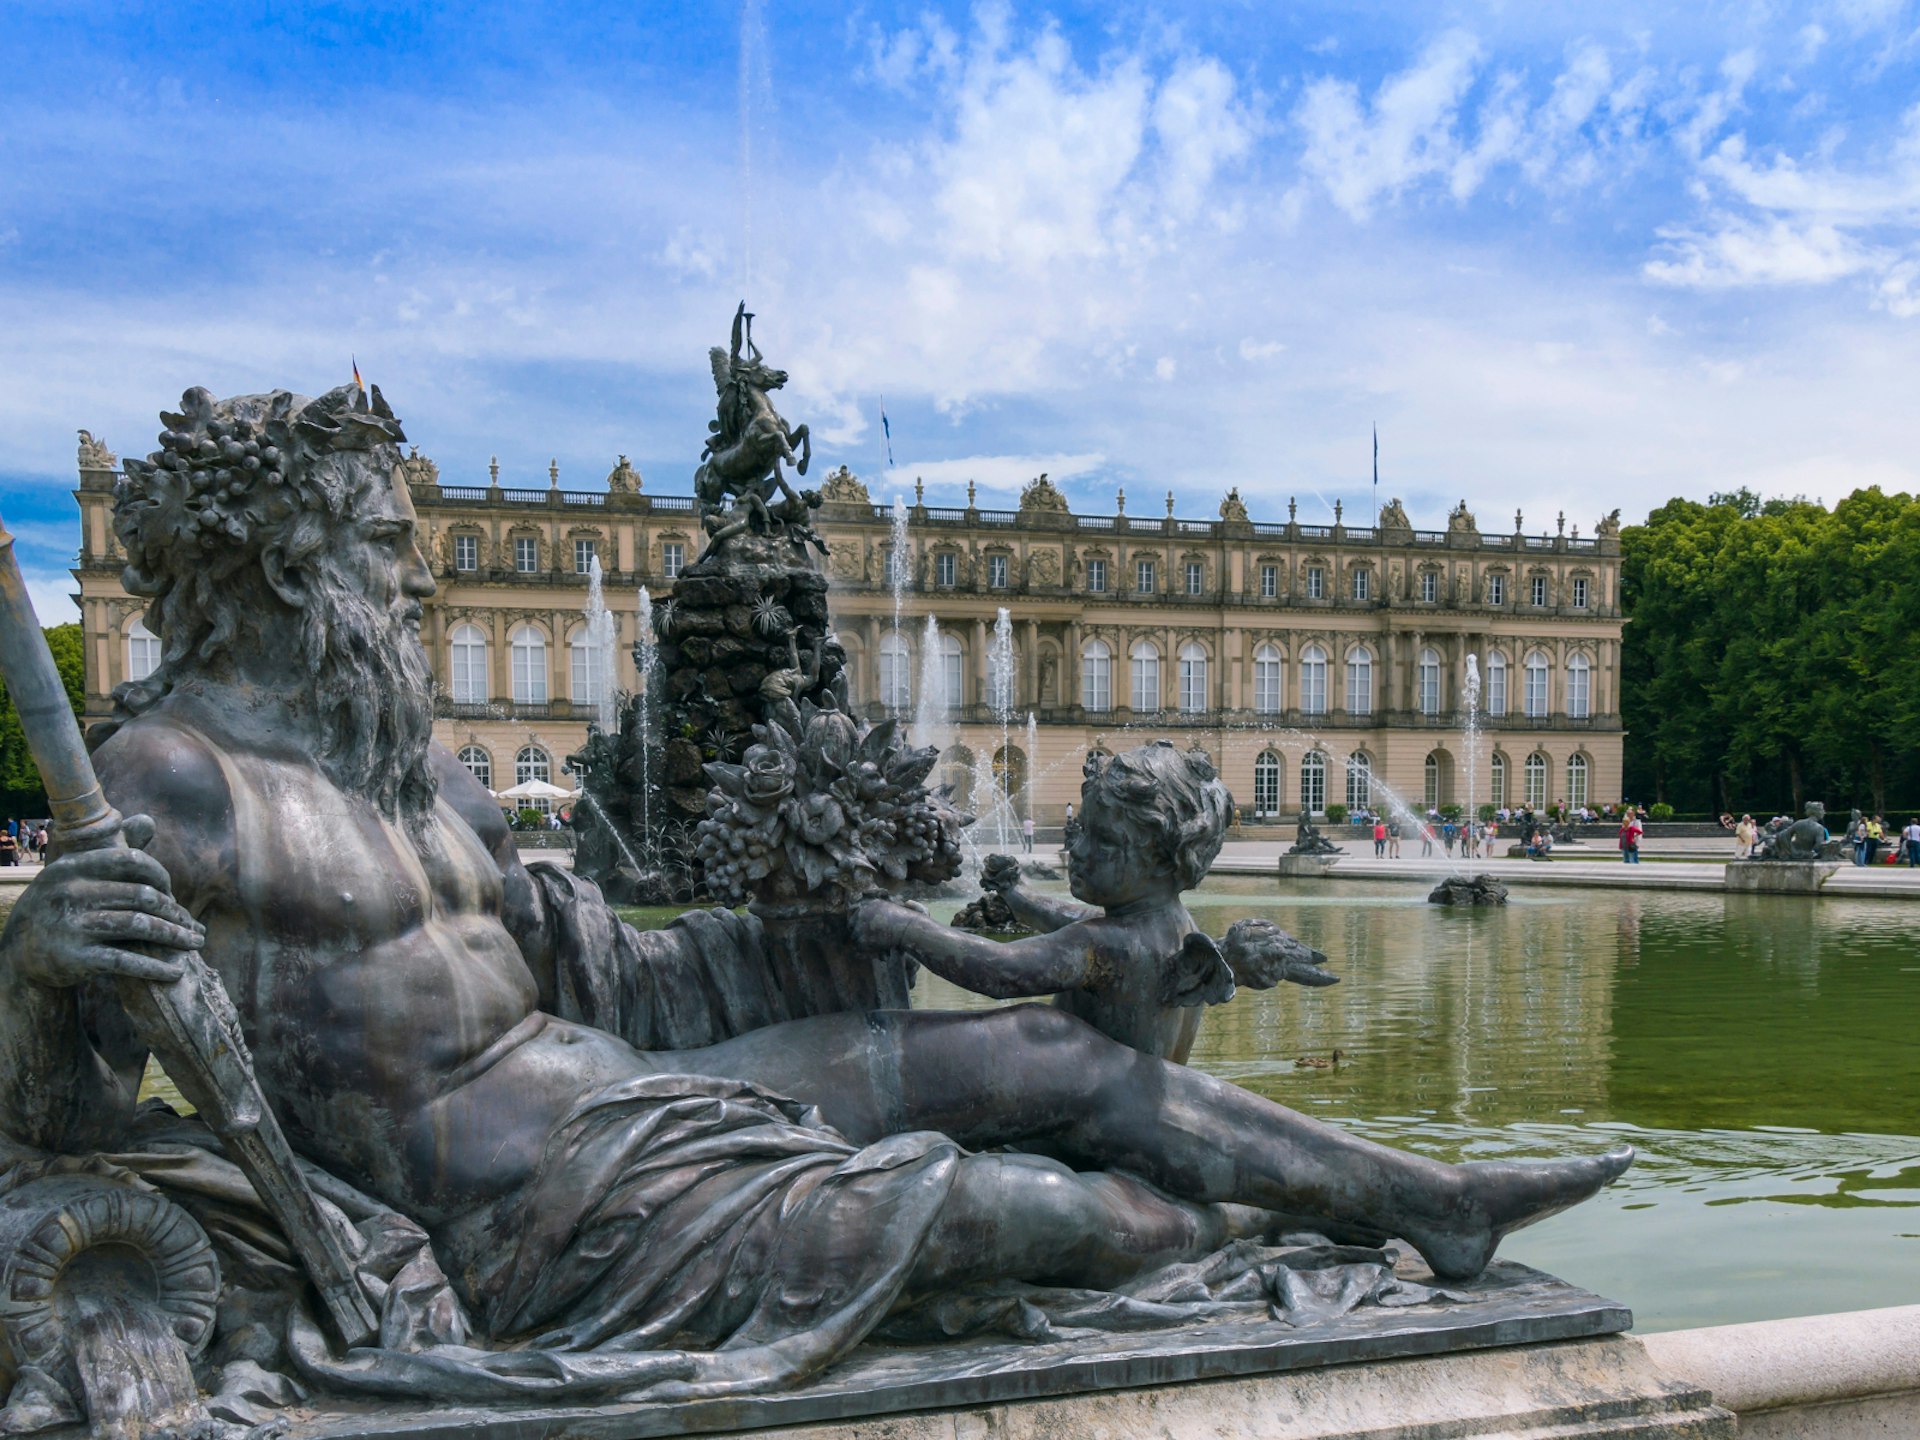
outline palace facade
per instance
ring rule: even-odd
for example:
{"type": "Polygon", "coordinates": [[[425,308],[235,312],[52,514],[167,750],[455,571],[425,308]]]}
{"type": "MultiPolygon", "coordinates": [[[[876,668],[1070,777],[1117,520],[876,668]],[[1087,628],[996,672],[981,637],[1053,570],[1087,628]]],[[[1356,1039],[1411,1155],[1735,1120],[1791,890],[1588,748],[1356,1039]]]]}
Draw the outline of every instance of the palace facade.
{"type": "MultiPolygon", "coordinates": [[[[844,468],[827,477],[818,528],[828,545],[834,619],[862,712],[915,719],[943,749],[943,771],[963,788],[990,763],[1021,807],[1051,826],[1077,798],[1084,753],[1164,738],[1212,756],[1248,822],[1290,823],[1301,809],[1384,804],[1386,786],[1413,805],[1592,803],[1618,798],[1621,782],[1619,553],[1617,511],[1590,534],[1541,534],[1483,531],[1463,501],[1437,530],[1416,530],[1396,499],[1369,526],[1317,525],[1253,517],[1235,489],[1210,520],[1159,516],[1104,515],[1076,515],[1044,475],[1027,486],[1018,510],[950,509],[916,501],[899,517],[844,468]],[[1480,674],[1477,739],[1467,739],[1469,657],[1480,674]],[[935,655],[925,654],[930,613],[939,625],[935,655]],[[994,644],[1003,611],[1010,643],[994,644]]],[[[693,498],[649,493],[625,457],[596,489],[563,489],[553,466],[543,487],[502,486],[496,463],[486,485],[448,484],[417,450],[401,465],[440,590],[427,602],[422,634],[438,682],[436,732],[495,791],[535,777],[566,785],[565,758],[583,743],[602,677],[583,622],[589,568],[597,558],[618,632],[615,686],[632,690],[640,588],[662,602],[703,541],[693,498]]],[[[88,718],[106,714],[114,685],[147,674],[160,655],[139,601],[122,590],[110,512],[117,461],[90,437],[81,447],[79,597],[86,644],[88,718]]]]}

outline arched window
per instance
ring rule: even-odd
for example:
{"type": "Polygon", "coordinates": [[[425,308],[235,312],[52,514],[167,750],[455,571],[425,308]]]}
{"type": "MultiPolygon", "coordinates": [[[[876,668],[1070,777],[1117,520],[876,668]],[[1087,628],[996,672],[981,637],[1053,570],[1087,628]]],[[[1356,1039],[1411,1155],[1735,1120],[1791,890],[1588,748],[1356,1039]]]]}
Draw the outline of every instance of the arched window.
{"type": "Polygon", "coordinates": [[[1590,715],[1591,665],[1585,654],[1576,652],[1569,660],[1567,674],[1566,713],[1569,718],[1586,718],[1590,715]]]}
{"type": "Polygon", "coordinates": [[[1088,643],[1083,650],[1083,661],[1081,703],[1086,710],[1103,712],[1111,709],[1112,655],[1110,647],[1103,641],[1097,639],[1088,643]]]}
{"type": "Polygon", "coordinates": [[[157,668],[161,657],[161,641],[145,626],[143,617],[135,617],[126,629],[127,657],[126,675],[129,680],[145,680],[157,668]]]}
{"type": "Polygon", "coordinates": [[[1548,770],[1548,761],[1543,754],[1536,752],[1528,757],[1524,766],[1524,805],[1535,810],[1545,807],[1548,770]]]}
{"type": "Polygon", "coordinates": [[[1443,779],[1445,774],[1445,762],[1441,752],[1428,753],[1423,766],[1423,798],[1425,808],[1430,811],[1437,809],[1442,802],[1443,779]]]}
{"type": "Polygon", "coordinates": [[[1548,660],[1543,652],[1536,650],[1528,653],[1525,660],[1524,701],[1524,714],[1530,718],[1541,718],[1548,715],[1548,660]]]}
{"type": "Polygon", "coordinates": [[[1485,691],[1485,705],[1488,715],[1503,716],[1508,713],[1508,666],[1506,656],[1496,649],[1488,655],[1485,691]]]}
{"type": "Polygon", "coordinates": [[[467,745],[458,752],[458,759],[473,775],[480,785],[490,791],[492,787],[492,774],[491,757],[485,749],[477,745],[467,745]]]}
{"type": "MultiPolygon", "coordinates": [[[[533,780],[551,783],[551,758],[546,750],[536,745],[529,745],[522,748],[515,757],[515,785],[521,785],[533,780]]],[[[519,801],[520,808],[532,808],[544,814],[551,810],[551,801],[543,796],[519,801]]]]}
{"type": "Polygon", "coordinates": [[[1350,811],[1357,811],[1371,806],[1371,769],[1369,757],[1363,752],[1355,752],[1347,758],[1346,802],[1350,811]]]}
{"type": "Polygon", "coordinates": [[[1263,644],[1256,650],[1254,658],[1254,708],[1257,714],[1278,714],[1282,707],[1282,694],[1283,658],[1278,648],[1270,644],[1263,644]]]}
{"type": "Polygon", "coordinates": [[[546,642],[541,632],[529,625],[522,625],[513,631],[510,638],[513,680],[513,701],[517,704],[544,704],[549,700],[546,642]]]}
{"type": "Polygon", "coordinates": [[[1508,806],[1508,796],[1507,761],[1503,755],[1496,754],[1491,757],[1489,776],[1489,802],[1496,810],[1508,806]]]}
{"type": "Polygon", "coordinates": [[[1309,715],[1325,715],[1327,708],[1327,652],[1316,644],[1312,644],[1302,652],[1300,666],[1300,709],[1309,715]]]}
{"type": "Polygon", "coordinates": [[[1279,813],[1281,794],[1282,764],[1279,756],[1268,750],[1258,756],[1254,765],[1254,810],[1257,818],[1271,818],[1279,813]]]}
{"type": "Polygon", "coordinates": [[[589,629],[583,626],[576,630],[570,640],[570,697],[573,705],[583,707],[598,707],[608,682],[604,672],[604,657],[591,638],[589,629]]]}
{"type": "Polygon", "coordinates": [[[1421,714],[1431,716],[1440,714],[1440,658],[1438,652],[1430,646],[1419,651],[1417,666],[1417,708],[1421,714]]]}
{"type": "Polygon", "coordinates": [[[488,673],[487,642],[484,632],[474,625],[463,623],[454,628],[450,636],[450,680],[453,701],[464,704],[484,704],[491,698],[488,673]]]}
{"type": "Polygon", "coordinates": [[[1141,639],[1131,649],[1131,708],[1137,712],[1156,712],[1161,708],[1158,648],[1151,642],[1141,639]]]}
{"type": "Polygon", "coordinates": [[[1317,751],[1311,751],[1302,759],[1300,780],[1301,806],[1304,812],[1316,814],[1324,813],[1326,800],[1326,778],[1327,764],[1325,755],[1317,751]]]}
{"type": "Polygon", "coordinates": [[[1208,707],[1208,665],[1206,652],[1199,644],[1190,642],[1179,650],[1179,703],[1181,711],[1187,713],[1204,712],[1208,707]]]}
{"type": "Polygon", "coordinates": [[[1373,712],[1372,674],[1373,664],[1371,653],[1364,647],[1355,646],[1347,656],[1346,710],[1351,715],[1367,715],[1373,712]]]}
{"type": "Polygon", "coordinates": [[[958,637],[951,635],[942,635],[940,645],[940,657],[944,702],[947,709],[952,712],[964,704],[964,657],[962,645],[958,637]]]}
{"type": "Polygon", "coordinates": [[[1589,793],[1589,764],[1586,756],[1577,754],[1569,758],[1567,769],[1567,801],[1570,806],[1581,807],[1588,803],[1589,793]]]}
{"type": "Polygon", "coordinates": [[[889,632],[881,638],[879,646],[879,694],[881,703],[890,709],[903,710],[911,708],[911,658],[907,640],[897,632],[889,632]]]}

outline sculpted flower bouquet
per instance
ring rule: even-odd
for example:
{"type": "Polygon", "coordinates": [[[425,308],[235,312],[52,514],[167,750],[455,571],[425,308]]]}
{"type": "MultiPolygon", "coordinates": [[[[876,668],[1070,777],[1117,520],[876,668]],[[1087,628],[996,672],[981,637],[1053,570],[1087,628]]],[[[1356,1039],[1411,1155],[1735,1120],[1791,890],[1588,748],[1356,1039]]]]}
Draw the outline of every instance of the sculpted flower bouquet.
{"type": "Polygon", "coordinates": [[[930,791],[924,782],[938,759],[935,748],[910,748],[893,720],[867,727],[840,711],[803,702],[777,710],[766,724],[754,726],[755,741],[739,764],[709,763],[703,768],[713,784],[707,798],[707,815],[696,828],[696,853],[709,889],[717,902],[734,906],[750,899],[779,905],[807,899],[822,908],[842,911],[862,897],[914,881],[937,883],[956,876],[961,864],[959,833],[974,817],[956,812],[947,801],[947,786],[930,791]]]}

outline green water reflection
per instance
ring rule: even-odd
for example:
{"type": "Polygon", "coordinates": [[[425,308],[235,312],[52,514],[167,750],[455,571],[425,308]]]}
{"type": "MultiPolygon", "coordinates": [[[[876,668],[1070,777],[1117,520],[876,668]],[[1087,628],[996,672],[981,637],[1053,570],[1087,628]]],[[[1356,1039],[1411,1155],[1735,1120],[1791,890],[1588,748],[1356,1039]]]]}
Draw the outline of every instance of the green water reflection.
{"type": "MultiPolygon", "coordinates": [[[[1541,1157],[1601,1148],[1624,1135],[1643,1155],[1629,1177],[1595,1202],[1512,1239],[1505,1252],[1631,1303],[1643,1330],[1920,1301],[1920,908],[1900,903],[1585,891],[1526,891],[1504,910],[1454,911],[1428,905],[1416,886],[1213,880],[1189,900],[1200,924],[1216,935],[1243,915],[1266,914],[1328,952],[1344,983],[1328,989],[1245,993],[1210,1014],[1192,1063],[1317,1117],[1444,1158],[1541,1157]],[[1296,1057],[1328,1058],[1340,1051],[1335,1069],[1296,1067],[1296,1057]]],[[[930,979],[917,1004],[984,1004],[930,979]]]]}

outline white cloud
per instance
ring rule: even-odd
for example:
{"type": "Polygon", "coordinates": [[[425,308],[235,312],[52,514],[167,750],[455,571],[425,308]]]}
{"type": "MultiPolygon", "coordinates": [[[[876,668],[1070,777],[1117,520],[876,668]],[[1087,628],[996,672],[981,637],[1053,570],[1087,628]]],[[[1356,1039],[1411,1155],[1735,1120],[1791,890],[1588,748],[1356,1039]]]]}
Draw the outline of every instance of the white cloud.
{"type": "Polygon", "coordinates": [[[1251,362],[1270,360],[1282,353],[1287,348],[1282,342],[1275,340],[1257,341],[1251,337],[1243,337],[1239,342],[1237,349],[1240,359],[1251,362]]]}
{"type": "Polygon", "coordinates": [[[1756,222],[1730,217],[1706,231],[1662,231],[1672,258],[1648,261],[1643,270],[1647,277],[1663,284],[1708,287],[1784,284],[1820,284],[1854,275],[1874,264],[1874,255],[1831,225],[1818,223],[1796,224],[1784,219],[1756,222]]]}
{"type": "Polygon", "coordinates": [[[1175,378],[1177,367],[1175,360],[1169,356],[1161,356],[1156,360],[1153,373],[1156,379],[1162,382],[1170,382],[1175,378]]]}

